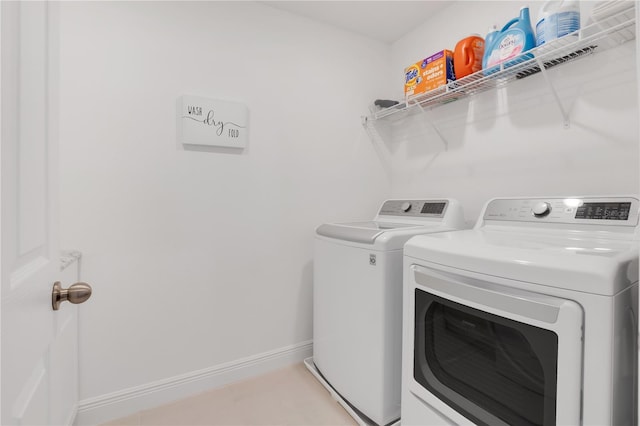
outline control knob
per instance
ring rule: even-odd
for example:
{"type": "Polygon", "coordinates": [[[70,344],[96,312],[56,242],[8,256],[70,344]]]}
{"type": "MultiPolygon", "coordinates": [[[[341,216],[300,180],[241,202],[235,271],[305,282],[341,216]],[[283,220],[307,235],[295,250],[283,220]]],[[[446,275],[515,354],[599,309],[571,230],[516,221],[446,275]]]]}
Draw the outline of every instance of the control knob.
{"type": "Polygon", "coordinates": [[[404,202],[400,207],[403,212],[408,212],[411,210],[412,206],[413,205],[409,202],[404,202]]]}
{"type": "Polygon", "coordinates": [[[551,206],[549,203],[545,202],[538,202],[533,206],[531,210],[533,215],[540,218],[547,216],[551,211],[551,206]]]}

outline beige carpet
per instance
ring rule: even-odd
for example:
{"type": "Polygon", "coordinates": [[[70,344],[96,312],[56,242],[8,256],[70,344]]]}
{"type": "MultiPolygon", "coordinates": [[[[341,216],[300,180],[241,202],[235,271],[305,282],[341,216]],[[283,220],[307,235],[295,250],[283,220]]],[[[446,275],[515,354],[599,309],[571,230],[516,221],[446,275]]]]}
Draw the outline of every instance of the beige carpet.
{"type": "Polygon", "coordinates": [[[109,422],[107,426],[156,426],[171,425],[175,426],[200,425],[353,425],[357,424],[339,404],[332,398],[328,392],[301,363],[251,379],[233,384],[153,409],[140,412],[128,417],[109,422]]]}

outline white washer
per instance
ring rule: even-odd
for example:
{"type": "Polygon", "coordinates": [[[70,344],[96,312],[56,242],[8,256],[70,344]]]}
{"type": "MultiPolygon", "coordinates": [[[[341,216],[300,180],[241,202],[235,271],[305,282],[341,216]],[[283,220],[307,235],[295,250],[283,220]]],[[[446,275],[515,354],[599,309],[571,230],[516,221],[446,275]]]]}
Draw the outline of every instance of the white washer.
{"type": "Polygon", "coordinates": [[[397,420],[400,414],[402,307],[402,245],[411,237],[420,234],[439,232],[462,228],[464,221],[461,207],[455,199],[432,200],[386,200],[373,221],[322,225],[317,228],[315,241],[313,298],[314,314],[314,339],[313,360],[306,360],[307,366],[345,407],[360,424],[374,423],[384,425],[397,420]]]}
{"type": "Polygon", "coordinates": [[[489,425],[632,425],[637,423],[638,202],[635,197],[594,197],[495,199],[487,203],[474,229],[412,238],[405,246],[404,269],[404,287],[402,425],[482,424],[489,425]]]}

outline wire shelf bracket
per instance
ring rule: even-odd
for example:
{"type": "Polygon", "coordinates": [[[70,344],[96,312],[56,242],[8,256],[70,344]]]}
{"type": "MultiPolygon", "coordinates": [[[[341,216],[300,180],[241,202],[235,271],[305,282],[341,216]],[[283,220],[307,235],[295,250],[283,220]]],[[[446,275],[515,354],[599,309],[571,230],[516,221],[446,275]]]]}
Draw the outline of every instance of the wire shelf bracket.
{"type": "Polygon", "coordinates": [[[556,102],[562,116],[563,122],[563,127],[568,130],[570,126],[570,120],[568,112],[564,108],[561,100],[548,72],[544,63],[539,59],[541,58],[536,58],[536,62],[537,62],[543,76],[556,102]]]}
{"type": "Polygon", "coordinates": [[[426,113],[427,110],[419,103],[418,102],[417,106],[426,119],[426,120],[430,126],[438,136],[443,144],[446,152],[449,148],[449,145],[446,139],[440,131],[436,124],[434,120],[429,117],[429,114],[426,113]]]}

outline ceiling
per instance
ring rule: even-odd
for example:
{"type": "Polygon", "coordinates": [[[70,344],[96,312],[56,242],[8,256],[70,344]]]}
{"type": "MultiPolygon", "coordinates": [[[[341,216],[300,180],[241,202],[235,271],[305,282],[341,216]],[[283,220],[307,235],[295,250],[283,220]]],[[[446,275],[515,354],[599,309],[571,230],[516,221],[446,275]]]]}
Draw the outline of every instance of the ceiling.
{"type": "Polygon", "coordinates": [[[386,1],[263,1],[264,4],[299,15],[303,16],[375,39],[387,43],[393,43],[427,20],[434,14],[451,4],[453,1],[402,1],[388,0],[386,1]]]}

